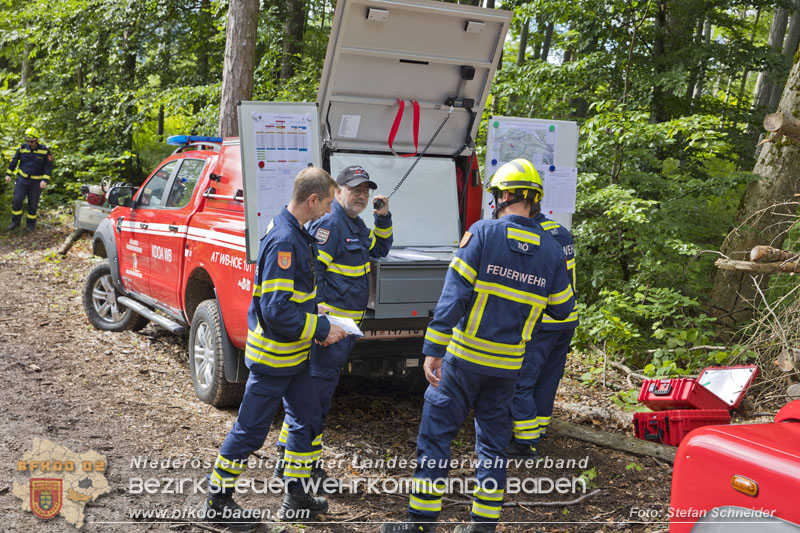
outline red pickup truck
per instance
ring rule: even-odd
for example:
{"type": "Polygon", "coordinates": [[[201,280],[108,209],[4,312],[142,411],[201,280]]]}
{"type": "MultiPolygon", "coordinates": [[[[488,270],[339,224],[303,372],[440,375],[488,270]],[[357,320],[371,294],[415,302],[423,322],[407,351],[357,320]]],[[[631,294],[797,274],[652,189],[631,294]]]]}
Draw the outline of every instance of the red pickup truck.
{"type": "Polygon", "coordinates": [[[187,142],[161,163],[138,190],[132,187],[116,187],[109,192],[108,203],[117,207],[100,224],[94,235],[93,253],[107,260],[96,265],[87,278],[84,293],[84,307],[90,322],[97,328],[110,331],[139,330],[151,320],[176,333],[184,332],[189,325],[189,365],[196,392],[200,399],[216,406],[236,405],[240,400],[247,373],[240,351],[246,340],[246,312],[252,293],[253,265],[246,262],[245,253],[243,200],[238,139],[188,138],[187,142]]]}

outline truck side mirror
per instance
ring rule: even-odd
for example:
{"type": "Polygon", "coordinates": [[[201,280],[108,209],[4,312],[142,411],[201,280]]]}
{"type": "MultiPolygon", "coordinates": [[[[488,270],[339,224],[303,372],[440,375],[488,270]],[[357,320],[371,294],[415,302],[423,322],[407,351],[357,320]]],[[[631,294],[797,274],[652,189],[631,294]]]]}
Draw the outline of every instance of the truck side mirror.
{"type": "Polygon", "coordinates": [[[109,205],[116,206],[131,207],[133,203],[132,199],[135,192],[136,192],[136,188],[131,186],[114,186],[108,193],[107,201],[109,205]]]}

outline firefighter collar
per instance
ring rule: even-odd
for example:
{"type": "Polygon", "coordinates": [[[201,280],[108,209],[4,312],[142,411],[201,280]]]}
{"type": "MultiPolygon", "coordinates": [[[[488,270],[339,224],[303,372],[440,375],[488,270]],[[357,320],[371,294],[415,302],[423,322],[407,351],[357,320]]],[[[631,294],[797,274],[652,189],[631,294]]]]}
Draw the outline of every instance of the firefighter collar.
{"type": "Polygon", "coordinates": [[[311,236],[305,228],[301,227],[297,219],[288,210],[285,205],[278,216],[282,218],[290,224],[297,232],[301,234],[304,239],[310,244],[316,243],[317,241],[315,237],[311,236]]]}
{"type": "Polygon", "coordinates": [[[361,231],[360,225],[358,223],[364,224],[359,215],[355,219],[350,217],[341,205],[334,199],[331,209],[332,214],[341,218],[345,223],[349,231],[353,234],[360,235],[361,231]]]}

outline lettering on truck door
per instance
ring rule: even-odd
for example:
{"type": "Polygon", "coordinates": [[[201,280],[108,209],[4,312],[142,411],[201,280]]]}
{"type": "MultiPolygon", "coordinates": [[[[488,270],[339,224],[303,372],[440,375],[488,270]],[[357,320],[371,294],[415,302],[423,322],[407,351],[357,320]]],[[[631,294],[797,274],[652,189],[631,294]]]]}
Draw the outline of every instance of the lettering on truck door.
{"type": "Polygon", "coordinates": [[[119,247],[120,273],[123,283],[128,290],[144,294],[149,294],[151,268],[151,227],[154,223],[154,212],[165,200],[168,182],[178,166],[177,161],[169,161],[156,170],[140,189],[134,200],[134,204],[120,225],[119,230],[120,243],[119,247]]]}
{"type": "Polygon", "coordinates": [[[185,254],[188,225],[196,205],[191,201],[197,185],[207,161],[203,159],[183,159],[168,188],[169,192],[155,216],[155,222],[150,229],[150,247],[149,252],[151,264],[150,295],[159,302],[179,312],[181,306],[182,268],[185,262],[185,254]]]}

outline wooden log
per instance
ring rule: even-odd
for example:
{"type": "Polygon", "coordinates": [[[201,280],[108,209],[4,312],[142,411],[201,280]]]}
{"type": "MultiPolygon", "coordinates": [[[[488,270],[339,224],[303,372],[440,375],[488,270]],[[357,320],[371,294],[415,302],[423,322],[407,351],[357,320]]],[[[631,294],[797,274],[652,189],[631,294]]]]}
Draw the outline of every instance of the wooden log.
{"type": "Polygon", "coordinates": [[[789,272],[791,273],[800,272],[800,262],[758,263],[747,261],[742,261],[726,259],[717,259],[715,266],[720,269],[725,270],[732,270],[750,272],[758,274],[771,274],[777,272],[789,272]]]}
{"type": "Polygon", "coordinates": [[[795,140],[800,140],[800,122],[788,111],[778,111],[778,112],[767,115],[762,123],[766,131],[775,133],[774,141],[782,135],[795,140]]]}
{"type": "Polygon", "coordinates": [[[674,463],[677,448],[644,440],[599,430],[590,427],[559,420],[552,420],[548,428],[548,434],[562,436],[576,439],[591,443],[602,447],[609,448],[639,456],[650,456],[670,463],[674,463]]]}
{"type": "Polygon", "coordinates": [[[77,239],[81,237],[85,230],[81,229],[75,229],[65,240],[58,252],[61,255],[65,255],[69,250],[77,239]]]}
{"type": "Polygon", "coordinates": [[[800,254],[794,252],[777,249],[769,246],[755,246],[750,253],[750,261],[766,263],[769,262],[777,262],[797,260],[800,254]]]}

